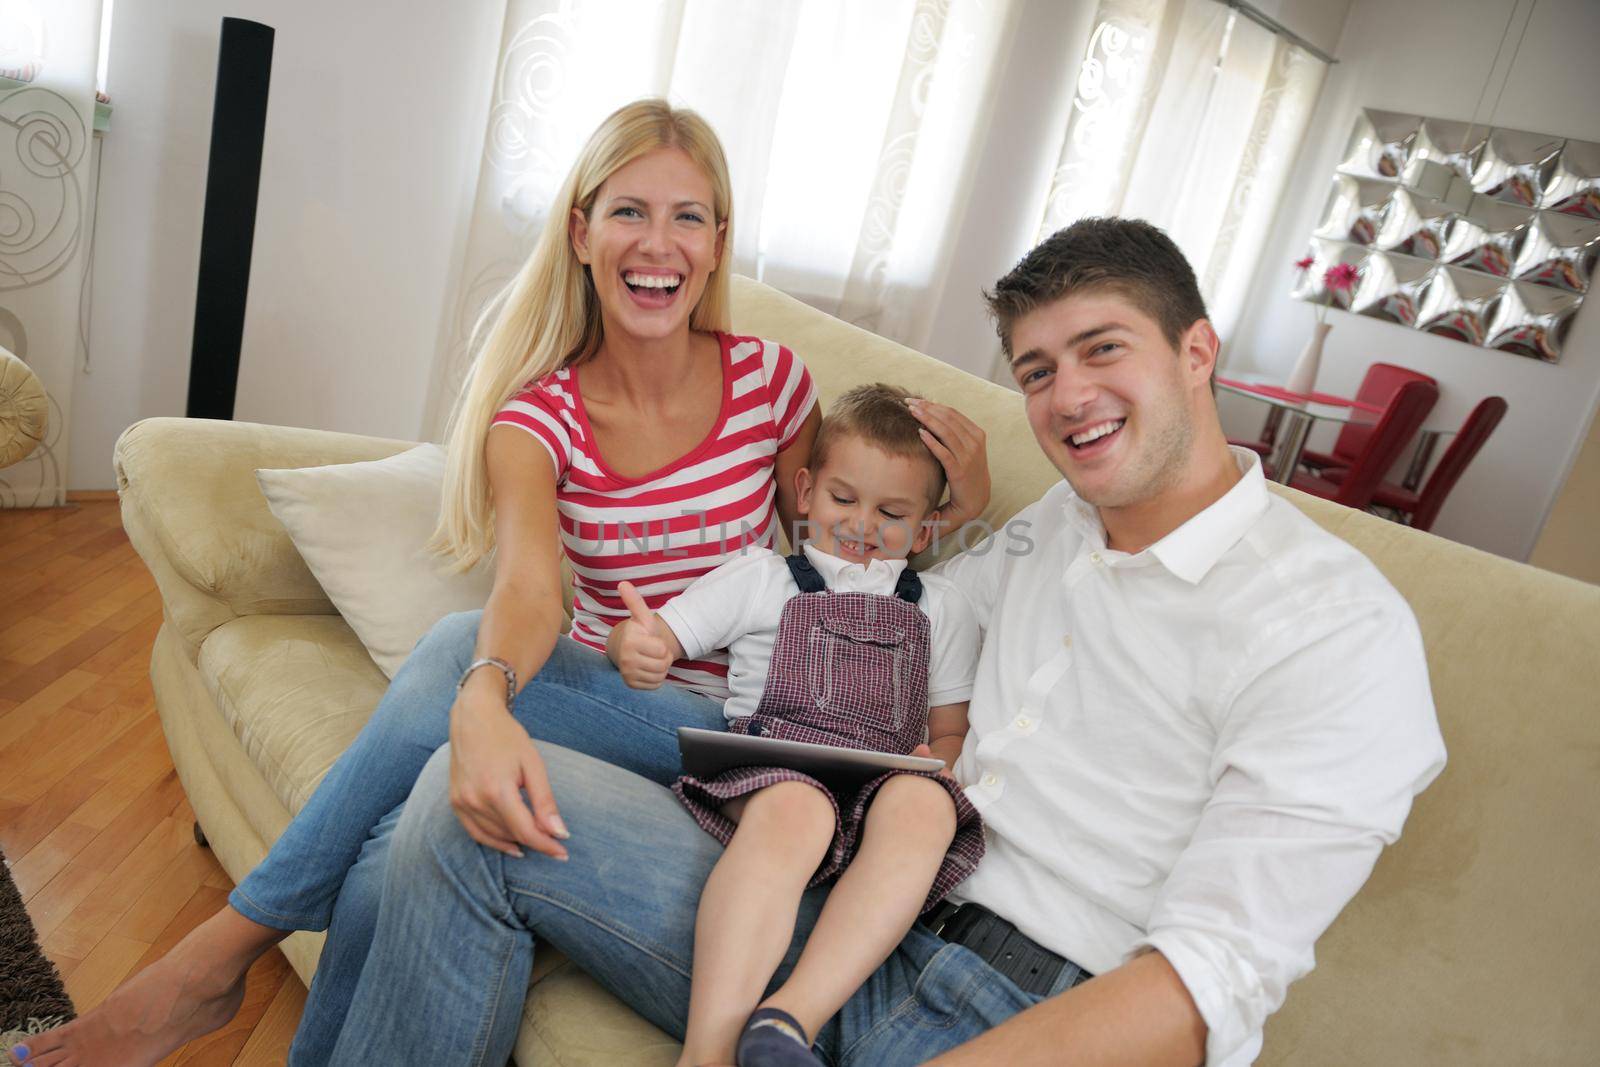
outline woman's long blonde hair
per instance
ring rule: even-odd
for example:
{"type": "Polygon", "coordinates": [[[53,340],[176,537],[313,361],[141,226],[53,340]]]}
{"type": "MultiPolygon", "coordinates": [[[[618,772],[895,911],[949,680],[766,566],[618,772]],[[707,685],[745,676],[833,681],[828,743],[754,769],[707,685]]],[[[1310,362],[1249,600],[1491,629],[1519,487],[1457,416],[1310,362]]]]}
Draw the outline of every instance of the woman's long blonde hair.
{"type": "Polygon", "coordinates": [[[526,383],[595,354],[602,340],[602,322],[593,280],[572,249],[568,224],[574,207],[590,216],[600,186],[621,167],[658,148],[673,147],[685,151],[709,177],[713,186],[715,222],[723,224],[723,253],[690,317],[691,330],[729,329],[729,251],[732,242],[731,187],[725,157],[718,138],[702,117],[689,109],[675,109],[662,99],[645,99],[625,105],[602,122],[587,142],[557,194],[534,249],[512,280],[485,308],[473,330],[471,348],[476,353],[446,429],[448,457],[438,526],[427,547],[435,553],[455,557],[447,569],[457,572],[469,569],[494,550],[494,537],[485,452],[490,421],[507,400],[526,383]]]}

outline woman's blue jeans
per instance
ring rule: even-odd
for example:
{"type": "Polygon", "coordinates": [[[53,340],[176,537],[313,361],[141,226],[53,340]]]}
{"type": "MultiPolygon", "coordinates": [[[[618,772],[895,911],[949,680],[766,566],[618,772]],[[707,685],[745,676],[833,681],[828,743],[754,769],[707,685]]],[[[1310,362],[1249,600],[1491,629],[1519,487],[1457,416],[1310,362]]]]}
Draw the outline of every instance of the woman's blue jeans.
{"type": "MultiPolygon", "coordinates": [[[[390,834],[424,765],[448,740],[449,716],[460,674],[473,657],[481,611],[447,615],[422,639],[395,677],[369,722],[332,768],[265,858],[232,893],[229,904],[250,920],[281,930],[327,930],[329,935],[289,1059],[295,1065],[328,1062],[365,961],[376,923],[390,834]]],[[[604,655],[563,637],[542,669],[518,694],[512,712],[532,737],[576,750],[658,782],[670,782],[681,772],[675,732],[680,725],[720,730],[725,725],[720,703],[671,685],[650,691],[630,689],[604,655]]]]}
{"type": "MultiPolygon", "coordinates": [[[[536,942],[550,944],[659,1028],[681,1037],[687,1019],[697,901],[722,848],[663,786],[577,753],[539,744],[570,835],[565,864],[529,851],[519,860],[485,848],[470,840],[448,804],[448,750],[436,754],[422,773],[387,850],[387,886],[369,956],[333,1057],[337,1065],[416,1063],[503,1067],[512,1051],[524,1012],[536,942]]],[[[963,945],[949,944],[918,924],[817,1037],[817,1051],[832,1067],[911,1067],[962,1044],[1043,999],[1024,991],[963,945]]],[[[789,974],[827,896],[827,886],[804,894],[792,944],[773,984],[789,974]]],[[[1049,992],[1054,996],[1088,976],[1068,964],[1049,992]]]]}

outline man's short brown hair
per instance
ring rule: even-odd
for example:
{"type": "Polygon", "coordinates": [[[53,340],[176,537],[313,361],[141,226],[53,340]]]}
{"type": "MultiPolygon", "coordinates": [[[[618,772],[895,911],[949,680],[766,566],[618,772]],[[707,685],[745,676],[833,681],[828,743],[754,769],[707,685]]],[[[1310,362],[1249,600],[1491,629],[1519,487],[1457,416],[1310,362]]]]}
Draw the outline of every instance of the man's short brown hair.
{"type": "Polygon", "coordinates": [[[1010,334],[1016,321],[1036,308],[1077,293],[1108,290],[1121,295],[1156,321],[1169,343],[1176,347],[1181,336],[1198,320],[1209,317],[1192,269],[1181,251],[1162,230],[1140,219],[1084,218],[1052,235],[1033,249],[984,296],[1008,359],[1013,357],[1010,334]]]}
{"type": "Polygon", "coordinates": [[[843,394],[827,410],[812,447],[809,466],[813,474],[820,472],[832,447],[846,437],[858,438],[892,455],[926,460],[930,468],[929,505],[935,509],[942,500],[946,479],[944,468],[920,437],[921,423],[909,409],[905,401],[916,395],[900,387],[882,383],[857,386],[843,394]]]}

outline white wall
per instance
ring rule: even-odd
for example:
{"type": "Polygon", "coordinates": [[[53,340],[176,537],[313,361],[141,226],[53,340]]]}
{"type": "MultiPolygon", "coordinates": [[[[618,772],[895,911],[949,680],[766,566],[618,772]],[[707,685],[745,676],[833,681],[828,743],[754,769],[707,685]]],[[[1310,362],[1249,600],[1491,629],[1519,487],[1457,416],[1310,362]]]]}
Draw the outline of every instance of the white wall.
{"type": "MultiPolygon", "coordinates": [[[[1512,0],[1353,0],[1336,53],[1342,62],[1331,70],[1252,290],[1250,310],[1227,344],[1228,368],[1286,375],[1310,331],[1311,308],[1286,296],[1292,281],[1291,261],[1303,255],[1358,109],[1365,106],[1463,120],[1470,117],[1513,7],[1512,0]]],[[[1512,558],[1527,559],[1549,508],[1576,454],[1600,392],[1600,307],[1580,309],[1560,364],[1552,365],[1409,331],[1398,326],[1335,311],[1319,385],[1330,392],[1353,392],[1366,366],[1377,359],[1416,368],[1439,379],[1442,393],[1437,415],[1455,425],[1486,394],[1507,397],[1510,412],[1456,488],[1434,528],[1436,533],[1512,558]]],[[[1495,125],[1600,141],[1600,110],[1595,109],[1595,65],[1600,56],[1600,5],[1591,0],[1540,0],[1513,66],[1508,45],[1496,69],[1511,72],[1492,120],[1487,113],[1500,83],[1498,73],[1479,118],[1495,125]]],[[[1224,413],[1230,432],[1246,435],[1260,427],[1261,411],[1247,401],[1230,402],[1224,413]]]]}
{"type": "Polygon", "coordinates": [[[1600,585],[1600,487],[1600,412],[1596,412],[1586,440],[1565,483],[1556,499],[1530,559],[1533,565],[1600,585]]]}
{"type": "Polygon", "coordinates": [[[444,4],[427,0],[117,0],[107,74],[115,110],[105,141],[95,253],[91,372],[75,382],[70,488],[110,488],[112,444],[124,428],[141,417],[184,414],[218,38],[224,14],[263,22],[277,29],[263,166],[236,410],[237,419],[408,438],[418,435],[451,267],[456,261],[481,153],[505,0],[444,4]]]}

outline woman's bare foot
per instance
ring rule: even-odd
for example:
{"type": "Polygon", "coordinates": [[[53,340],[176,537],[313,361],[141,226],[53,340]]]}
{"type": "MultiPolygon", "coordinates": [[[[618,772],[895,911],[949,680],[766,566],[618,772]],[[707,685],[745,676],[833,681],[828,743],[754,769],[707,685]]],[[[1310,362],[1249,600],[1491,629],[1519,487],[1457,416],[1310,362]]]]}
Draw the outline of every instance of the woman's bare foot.
{"type": "Polygon", "coordinates": [[[224,1026],[237,1012],[244,996],[245,975],[253,962],[287,933],[253,923],[227,907],[185,937],[171,951],[117,989],[105,1002],[71,1023],[29,1039],[25,1045],[7,1050],[9,1063],[31,1067],[149,1067],[186,1042],[224,1026]],[[18,1048],[27,1048],[27,1059],[18,1056],[18,1048]]]}

